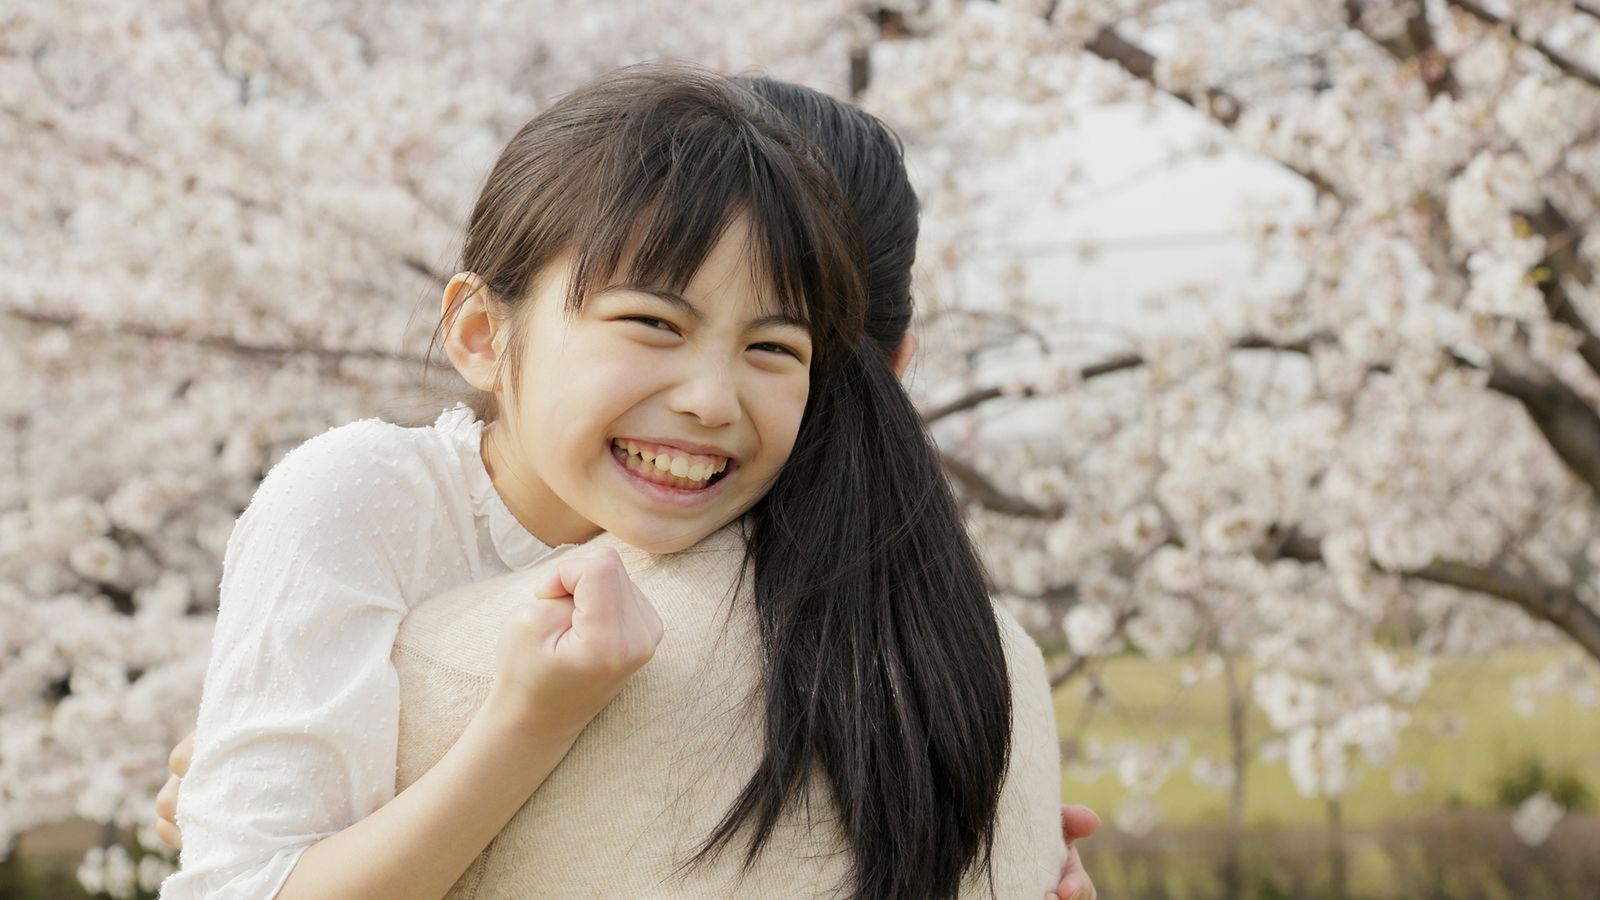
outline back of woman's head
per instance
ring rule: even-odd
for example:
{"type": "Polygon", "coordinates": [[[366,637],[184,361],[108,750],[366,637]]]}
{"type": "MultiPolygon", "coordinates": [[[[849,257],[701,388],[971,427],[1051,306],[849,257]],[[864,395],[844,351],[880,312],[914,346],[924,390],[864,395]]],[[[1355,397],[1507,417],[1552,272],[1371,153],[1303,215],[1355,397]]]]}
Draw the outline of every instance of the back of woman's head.
{"type": "MultiPolygon", "coordinates": [[[[518,311],[538,273],[565,251],[575,260],[565,305],[576,312],[590,292],[627,264],[630,280],[681,292],[735,219],[746,218],[750,228],[749,263],[771,287],[779,311],[809,323],[815,348],[814,364],[825,368],[857,343],[862,327],[860,235],[825,161],[773,108],[727,77],[682,64],[647,64],[618,69],[569,94],[528,122],[507,144],[486,179],[468,221],[459,270],[476,274],[511,324],[511,347],[521,347],[518,311]]],[[[520,358],[514,350],[506,359],[512,382],[518,381],[520,358]]]]}
{"type": "Polygon", "coordinates": [[[816,91],[762,77],[743,81],[777,107],[829,160],[861,229],[865,259],[867,333],[835,369],[815,376],[794,451],[769,494],[749,512],[756,607],[764,655],[766,746],[761,766],[696,859],[716,853],[748,824],[753,830],[745,858],[752,861],[816,767],[826,774],[855,863],[854,900],[955,897],[966,874],[989,868],[999,797],[1010,749],[1010,689],[1005,657],[981,567],[930,436],[888,362],[909,325],[918,206],[894,135],[873,117],[816,91]]]}
{"type": "Polygon", "coordinates": [[[771,104],[815,145],[837,179],[847,204],[860,226],[865,257],[866,331],[886,354],[894,354],[909,326],[914,310],[911,285],[918,233],[919,201],[907,175],[900,141],[888,127],[867,112],[808,87],[761,76],[742,76],[737,79],[771,104]]]}

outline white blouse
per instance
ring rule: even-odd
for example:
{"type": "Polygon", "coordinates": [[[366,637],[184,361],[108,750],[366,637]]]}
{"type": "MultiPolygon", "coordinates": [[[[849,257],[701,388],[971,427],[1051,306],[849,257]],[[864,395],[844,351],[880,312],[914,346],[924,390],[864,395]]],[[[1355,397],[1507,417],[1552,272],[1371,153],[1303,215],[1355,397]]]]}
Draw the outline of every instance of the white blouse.
{"type": "Polygon", "coordinates": [[[401,619],[420,602],[456,587],[532,565],[553,551],[524,529],[498,496],[479,454],[483,426],[463,404],[442,413],[431,427],[407,428],[371,418],[331,429],[297,447],[273,467],[234,526],[225,552],[217,622],[199,711],[192,764],[181,791],[176,817],[184,838],[179,870],[161,885],[164,898],[273,898],[306,848],[370,815],[394,796],[398,733],[398,681],[390,656],[401,619]]]}

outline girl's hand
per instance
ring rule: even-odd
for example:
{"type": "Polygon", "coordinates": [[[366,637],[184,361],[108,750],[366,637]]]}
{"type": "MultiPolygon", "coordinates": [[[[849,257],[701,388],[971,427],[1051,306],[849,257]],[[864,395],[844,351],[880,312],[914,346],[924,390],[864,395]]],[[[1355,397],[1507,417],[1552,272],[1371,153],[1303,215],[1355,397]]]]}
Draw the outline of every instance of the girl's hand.
{"type": "Polygon", "coordinates": [[[157,836],[164,842],[176,849],[182,849],[181,832],[176,822],[175,814],[181,779],[187,772],[192,758],[194,733],[190,732],[174,747],[169,756],[170,777],[157,795],[155,805],[158,818],[155,828],[157,836]]]}
{"type": "Polygon", "coordinates": [[[620,690],[625,681],[651,658],[663,635],[663,625],[652,604],[635,588],[614,548],[578,549],[558,559],[542,576],[536,586],[534,599],[507,619],[497,646],[497,676],[488,704],[541,739],[553,734],[574,738],[620,690]]]}
{"type": "Polygon", "coordinates": [[[1075,844],[1076,840],[1091,836],[1097,829],[1100,823],[1099,817],[1085,805],[1064,805],[1061,811],[1062,831],[1068,847],[1068,855],[1062,870],[1060,881],[1054,892],[1045,894],[1046,900],[1096,900],[1097,893],[1092,881],[1083,866],[1075,844]]]}

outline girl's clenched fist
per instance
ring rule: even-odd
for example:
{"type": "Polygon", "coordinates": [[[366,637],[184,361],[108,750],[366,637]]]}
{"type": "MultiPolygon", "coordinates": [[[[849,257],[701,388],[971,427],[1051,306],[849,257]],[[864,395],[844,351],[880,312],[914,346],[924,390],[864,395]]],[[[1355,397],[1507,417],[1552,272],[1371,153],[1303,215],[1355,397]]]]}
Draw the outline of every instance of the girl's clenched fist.
{"type": "Polygon", "coordinates": [[[539,575],[533,598],[506,619],[497,647],[497,675],[489,703],[527,726],[576,734],[617,694],[628,677],[651,658],[663,635],[663,624],[651,603],[635,588],[614,548],[578,548],[554,561],[539,575]]]}

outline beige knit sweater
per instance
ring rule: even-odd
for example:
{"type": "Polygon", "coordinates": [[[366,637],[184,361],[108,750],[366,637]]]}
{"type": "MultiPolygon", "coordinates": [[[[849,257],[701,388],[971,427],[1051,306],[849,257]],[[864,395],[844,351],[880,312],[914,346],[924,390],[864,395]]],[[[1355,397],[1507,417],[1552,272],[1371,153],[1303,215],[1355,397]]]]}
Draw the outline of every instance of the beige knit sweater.
{"type": "MultiPolygon", "coordinates": [[[[809,815],[790,809],[754,866],[741,879],[742,839],[710,863],[676,875],[675,869],[720,820],[759,762],[761,751],[758,650],[748,577],[739,593],[732,592],[744,546],[736,523],[681,554],[655,557],[602,535],[595,542],[617,547],[635,583],[659,610],[666,632],[654,656],[588,726],[563,762],[454,886],[449,898],[702,898],[745,897],[822,898],[841,896],[848,879],[848,859],[821,776],[810,787],[809,815]]],[[[509,611],[529,598],[538,566],[457,589],[422,604],[403,622],[394,652],[401,693],[397,789],[402,790],[438,761],[458,737],[492,685],[500,624],[509,611]]],[[[996,607],[1013,684],[1013,750],[1001,800],[993,873],[997,897],[1038,900],[1056,881],[1065,853],[1060,831],[1059,748],[1048,681],[1040,652],[1014,619],[996,607]]],[[[970,878],[962,897],[990,896],[985,882],[970,878]]]]}

